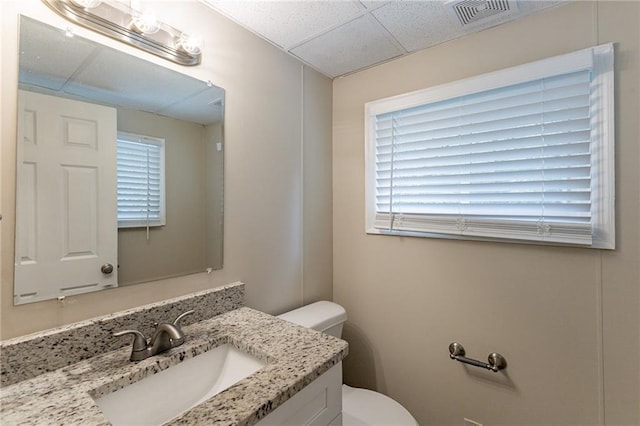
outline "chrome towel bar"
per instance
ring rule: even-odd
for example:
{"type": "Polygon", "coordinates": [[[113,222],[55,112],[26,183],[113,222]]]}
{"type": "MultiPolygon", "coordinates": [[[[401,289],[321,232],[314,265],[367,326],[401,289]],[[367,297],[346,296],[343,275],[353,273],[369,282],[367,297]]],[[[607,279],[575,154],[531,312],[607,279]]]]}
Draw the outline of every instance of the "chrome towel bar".
{"type": "Polygon", "coordinates": [[[460,343],[454,342],[449,345],[450,358],[457,361],[474,366],[484,368],[496,372],[505,368],[507,365],[506,359],[499,353],[491,353],[488,357],[488,364],[481,361],[466,357],[464,348],[460,343]]]}

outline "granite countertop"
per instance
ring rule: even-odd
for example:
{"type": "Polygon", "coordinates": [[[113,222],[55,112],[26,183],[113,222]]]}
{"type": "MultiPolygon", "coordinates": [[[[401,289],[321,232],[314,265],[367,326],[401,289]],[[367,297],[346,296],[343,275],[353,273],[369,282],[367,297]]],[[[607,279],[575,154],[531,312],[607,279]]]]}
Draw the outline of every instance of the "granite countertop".
{"type": "Polygon", "coordinates": [[[223,344],[229,343],[267,362],[267,366],[170,422],[171,425],[251,425],[256,423],[322,374],[341,361],[347,354],[347,343],[334,337],[287,322],[267,314],[246,307],[242,307],[184,327],[187,340],[183,345],[161,354],[136,363],[128,361],[131,351],[130,346],[108,352],[0,389],[0,423],[4,425],[27,424],[102,425],[110,424],[91,397],[100,397],[223,344]]]}

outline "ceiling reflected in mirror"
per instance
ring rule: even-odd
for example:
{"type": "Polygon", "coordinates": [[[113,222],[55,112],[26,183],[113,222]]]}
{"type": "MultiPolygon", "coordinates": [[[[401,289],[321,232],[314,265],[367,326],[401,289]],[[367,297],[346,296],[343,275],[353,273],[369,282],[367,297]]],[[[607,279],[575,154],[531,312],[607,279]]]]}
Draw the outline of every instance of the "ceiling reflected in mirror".
{"type": "Polygon", "coordinates": [[[204,82],[93,42],[78,36],[70,36],[64,31],[24,17],[21,22],[19,81],[22,89],[26,86],[43,93],[80,99],[86,99],[103,104],[144,111],[206,125],[222,121],[224,91],[208,82],[204,82]]]}

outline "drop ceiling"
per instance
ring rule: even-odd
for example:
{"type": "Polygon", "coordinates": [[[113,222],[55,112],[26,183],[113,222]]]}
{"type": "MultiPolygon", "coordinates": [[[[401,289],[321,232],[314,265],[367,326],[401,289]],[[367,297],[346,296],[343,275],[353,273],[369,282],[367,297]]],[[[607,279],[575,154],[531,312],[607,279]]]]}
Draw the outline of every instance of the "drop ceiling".
{"type": "Polygon", "coordinates": [[[562,0],[397,0],[392,1],[370,0],[351,1],[335,0],[306,0],[288,1],[266,0],[201,0],[212,8],[329,77],[334,78],[358,71],[462,36],[511,21],[566,2],[562,0]],[[454,14],[456,4],[461,14],[454,14]]]}

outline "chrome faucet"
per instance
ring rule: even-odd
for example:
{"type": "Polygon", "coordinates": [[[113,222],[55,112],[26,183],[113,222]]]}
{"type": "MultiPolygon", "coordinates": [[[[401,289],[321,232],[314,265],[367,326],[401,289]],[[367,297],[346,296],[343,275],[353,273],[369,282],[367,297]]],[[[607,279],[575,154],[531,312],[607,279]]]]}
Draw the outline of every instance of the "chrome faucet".
{"type": "Polygon", "coordinates": [[[124,330],[114,333],[113,336],[117,337],[125,335],[132,334],[134,338],[132,346],[131,361],[140,361],[178,346],[184,343],[185,337],[180,325],[180,321],[186,316],[194,313],[194,309],[181,314],[174,320],[172,324],[167,323],[155,324],[156,328],[152,336],[148,338],[142,333],[136,330],[124,330]]]}

